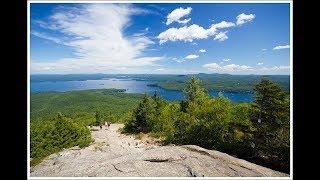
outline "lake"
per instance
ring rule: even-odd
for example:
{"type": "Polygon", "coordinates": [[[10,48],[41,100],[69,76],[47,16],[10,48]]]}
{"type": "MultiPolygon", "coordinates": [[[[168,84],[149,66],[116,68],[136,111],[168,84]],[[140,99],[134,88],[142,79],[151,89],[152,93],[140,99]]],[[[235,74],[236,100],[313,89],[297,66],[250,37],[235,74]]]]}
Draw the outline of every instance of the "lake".
{"type": "MultiPolygon", "coordinates": [[[[170,101],[175,100],[180,100],[184,99],[184,95],[182,91],[164,89],[160,87],[152,86],[148,86],[148,84],[156,83],[151,81],[146,81],[128,78],[107,78],[105,79],[92,80],[76,81],[54,81],[32,82],[31,80],[30,87],[31,93],[40,92],[44,92],[53,91],[62,92],[76,90],[102,89],[108,89],[112,88],[117,89],[126,89],[126,93],[147,93],[150,95],[154,94],[155,90],[162,97],[170,101]]],[[[223,92],[224,96],[235,102],[251,102],[253,99],[253,94],[248,92],[223,92]]],[[[210,96],[217,96],[219,92],[217,91],[209,91],[210,96]]]]}

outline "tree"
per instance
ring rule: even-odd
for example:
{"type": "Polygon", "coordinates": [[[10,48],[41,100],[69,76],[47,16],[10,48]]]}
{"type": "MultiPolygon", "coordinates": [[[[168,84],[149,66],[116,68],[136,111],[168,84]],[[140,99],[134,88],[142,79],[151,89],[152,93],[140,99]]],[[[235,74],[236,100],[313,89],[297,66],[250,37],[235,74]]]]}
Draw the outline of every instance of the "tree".
{"type": "Polygon", "coordinates": [[[260,83],[256,85],[254,89],[256,93],[255,99],[254,102],[254,108],[256,108],[259,112],[259,119],[258,117],[259,122],[260,122],[269,126],[273,129],[282,125],[283,124],[286,117],[286,109],[287,109],[285,105],[286,94],[285,92],[281,90],[280,86],[267,79],[262,79],[260,83]]]}
{"type": "Polygon", "coordinates": [[[209,97],[208,93],[206,89],[202,87],[202,83],[201,80],[194,76],[187,82],[186,89],[185,87],[184,91],[186,95],[186,99],[189,101],[196,101],[200,102],[204,100],[209,98],[209,97]]]}
{"type": "Polygon", "coordinates": [[[98,126],[102,124],[103,124],[104,118],[101,112],[100,111],[96,111],[95,114],[95,118],[96,120],[93,125],[98,126]]]}
{"type": "Polygon", "coordinates": [[[152,97],[152,99],[155,103],[155,116],[157,116],[157,118],[160,114],[163,107],[167,105],[166,101],[159,96],[157,92],[158,91],[155,91],[152,97]]]}
{"type": "Polygon", "coordinates": [[[155,109],[156,105],[153,99],[146,94],[145,94],[141,102],[139,103],[137,108],[135,109],[134,110],[131,118],[126,124],[124,131],[129,132],[137,133],[142,132],[149,132],[152,127],[155,115],[155,109]]]}
{"type": "Polygon", "coordinates": [[[254,102],[252,106],[252,113],[251,120],[256,129],[254,137],[255,148],[258,156],[271,157],[270,159],[282,159],[279,161],[288,161],[287,164],[289,164],[289,146],[290,130],[289,126],[290,118],[290,106],[289,100],[286,94],[280,87],[280,86],[267,79],[262,79],[260,83],[256,85],[254,89],[256,94],[254,102]]]}

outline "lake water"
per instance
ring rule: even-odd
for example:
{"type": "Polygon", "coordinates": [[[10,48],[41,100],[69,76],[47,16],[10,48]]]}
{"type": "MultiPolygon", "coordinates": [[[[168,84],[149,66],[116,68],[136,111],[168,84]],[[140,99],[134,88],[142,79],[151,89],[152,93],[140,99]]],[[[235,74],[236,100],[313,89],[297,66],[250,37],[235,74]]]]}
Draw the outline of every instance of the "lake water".
{"type": "MultiPolygon", "coordinates": [[[[91,80],[81,81],[60,81],[52,82],[54,81],[35,82],[31,82],[30,87],[31,89],[31,93],[40,92],[56,91],[60,92],[76,90],[101,89],[107,89],[111,88],[120,89],[126,89],[126,93],[147,93],[152,95],[156,90],[160,96],[168,100],[179,100],[184,99],[183,92],[174,90],[168,90],[158,87],[151,86],[147,86],[147,84],[155,83],[155,82],[127,79],[110,78],[108,79],[91,80]]],[[[235,102],[251,102],[253,99],[253,94],[246,92],[223,92],[224,96],[235,102]]],[[[208,93],[212,96],[217,96],[219,92],[217,91],[211,91],[208,93]]]]}

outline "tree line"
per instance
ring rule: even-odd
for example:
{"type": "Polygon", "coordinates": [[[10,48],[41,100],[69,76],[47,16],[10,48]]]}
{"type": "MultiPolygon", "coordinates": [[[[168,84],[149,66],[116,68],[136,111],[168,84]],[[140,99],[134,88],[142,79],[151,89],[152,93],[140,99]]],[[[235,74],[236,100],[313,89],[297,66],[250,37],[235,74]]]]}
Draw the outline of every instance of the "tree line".
{"type": "Polygon", "coordinates": [[[143,98],[136,108],[126,117],[126,123],[123,131],[129,133],[150,133],[154,136],[164,138],[165,143],[186,144],[191,144],[198,145],[205,148],[218,150],[235,156],[241,158],[279,170],[289,173],[290,161],[290,103],[288,94],[283,91],[279,85],[267,79],[263,79],[254,87],[255,95],[254,103],[233,103],[221,94],[217,97],[211,97],[198,78],[192,76],[186,84],[184,91],[186,99],[179,102],[169,102],[163,99],[156,93],[152,96],[145,94],[143,98]]]}

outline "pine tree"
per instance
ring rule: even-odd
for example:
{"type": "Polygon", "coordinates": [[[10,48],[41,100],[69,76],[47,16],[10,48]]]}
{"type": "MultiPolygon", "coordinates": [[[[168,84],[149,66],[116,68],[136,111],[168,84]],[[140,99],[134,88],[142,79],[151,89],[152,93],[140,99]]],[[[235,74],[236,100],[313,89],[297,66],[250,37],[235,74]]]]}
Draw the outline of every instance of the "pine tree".
{"type": "Polygon", "coordinates": [[[155,112],[155,105],[153,99],[151,98],[146,94],[145,94],[142,100],[142,102],[140,102],[137,108],[134,112],[136,129],[137,132],[147,132],[149,127],[151,126],[150,123],[152,120],[154,116],[155,112]]]}
{"type": "Polygon", "coordinates": [[[256,85],[254,89],[256,93],[254,103],[252,106],[252,115],[251,120],[256,130],[254,139],[255,147],[258,156],[271,157],[271,155],[273,160],[277,158],[282,159],[281,161],[287,161],[289,165],[289,160],[290,130],[289,126],[290,118],[290,111],[289,100],[285,92],[276,84],[271,81],[266,79],[262,79],[260,83],[256,85]]]}
{"type": "Polygon", "coordinates": [[[204,100],[209,98],[208,92],[207,92],[205,88],[202,87],[202,83],[201,80],[194,76],[187,82],[187,83],[186,87],[184,91],[186,95],[186,99],[189,101],[196,101],[200,102],[204,100]]]}
{"type": "Polygon", "coordinates": [[[256,93],[254,102],[253,107],[256,112],[255,124],[259,124],[263,128],[268,128],[264,130],[272,131],[275,130],[283,125],[287,119],[287,108],[288,110],[286,99],[286,94],[281,89],[278,85],[267,79],[262,79],[260,83],[256,85],[254,89],[256,93]]]}
{"type": "Polygon", "coordinates": [[[95,121],[94,125],[98,126],[102,124],[103,122],[103,117],[101,112],[100,111],[96,111],[95,113],[95,117],[96,121],[95,121]]]}

